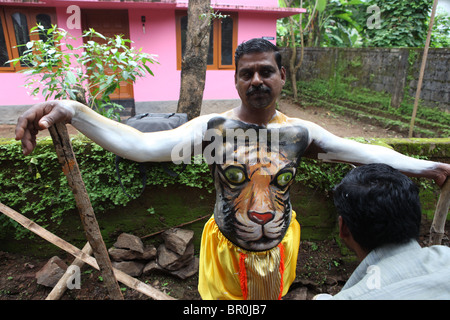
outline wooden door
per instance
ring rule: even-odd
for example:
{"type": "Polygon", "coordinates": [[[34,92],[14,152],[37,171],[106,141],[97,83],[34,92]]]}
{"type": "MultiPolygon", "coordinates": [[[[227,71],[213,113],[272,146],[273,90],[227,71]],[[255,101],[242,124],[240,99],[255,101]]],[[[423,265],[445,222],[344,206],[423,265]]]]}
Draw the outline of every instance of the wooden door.
{"type": "MultiPolygon", "coordinates": [[[[90,9],[88,10],[83,10],[82,15],[82,22],[83,30],[87,30],[91,28],[107,37],[113,37],[116,35],[123,35],[125,39],[130,39],[129,32],[128,10],[108,10],[90,9]]],[[[117,90],[110,96],[111,100],[128,100],[134,98],[133,91],[133,83],[122,82],[117,90]]],[[[112,73],[112,70],[106,71],[112,73]]],[[[98,39],[99,43],[102,39],[98,39]]]]}

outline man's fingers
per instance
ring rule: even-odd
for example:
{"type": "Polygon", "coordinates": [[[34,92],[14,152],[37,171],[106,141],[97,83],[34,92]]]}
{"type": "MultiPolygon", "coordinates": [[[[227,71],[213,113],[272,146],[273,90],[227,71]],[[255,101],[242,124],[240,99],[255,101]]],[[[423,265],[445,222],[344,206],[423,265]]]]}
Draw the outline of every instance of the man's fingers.
{"type": "Polygon", "coordinates": [[[39,107],[40,105],[38,104],[29,109],[20,116],[17,123],[15,132],[16,134],[16,140],[21,140],[24,136],[27,130],[33,129],[39,129],[39,127],[37,121],[42,117],[43,113],[43,112],[39,107]]]}
{"type": "Polygon", "coordinates": [[[39,130],[45,129],[49,121],[45,119],[47,123],[41,124],[42,117],[51,112],[53,108],[53,104],[47,104],[38,104],[34,106],[27,110],[24,114],[19,117],[15,130],[16,140],[21,140],[23,152],[25,155],[30,154],[36,145],[36,136],[39,130]]]}
{"type": "Polygon", "coordinates": [[[434,179],[437,185],[442,188],[447,179],[450,179],[450,164],[443,163],[439,163],[437,168],[437,172],[438,172],[434,179]]]}
{"type": "Polygon", "coordinates": [[[40,127],[44,129],[48,129],[51,125],[49,121],[45,118],[42,118],[39,122],[40,127]]]}
{"type": "Polygon", "coordinates": [[[30,120],[32,121],[32,119],[28,119],[26,113],[19,117],[15,130],[16,140],[20,140],[24,137],[25,131],[29,128],[30,120]]]}
{"type": "Polygon", "coordinates": [[[16,140],[21,140],[24,154],[30,154],[36,145],[36,136],[40,130],[47,129],[56,123],[60,122],[67,123],[71,121],[72,114],[57,101],[51,101],[38,104],[35,105],[26,111],[23,115],[19,117],[15,130],[16,140]]]}
{"type": "Polygon", "coordinates": [[[61,123],[59,122],[67,123],[71,121],[71,114],[65,109],[61,107],[57,107],[56,108],[54,104],[50,104],[44,108],[44,115],[39,119],[38,125],[41,130],[43,129],[47,129],[56,123],[61,123]]]}
{"type": "Polygon", "coordinates": [[[25,130],[22,139],[21,137],[21,142],[22,146],[23,154],[26,155],[30,154],[36,145],[36,137],[35,133],[34,136],[30,130],[25,130]]]}

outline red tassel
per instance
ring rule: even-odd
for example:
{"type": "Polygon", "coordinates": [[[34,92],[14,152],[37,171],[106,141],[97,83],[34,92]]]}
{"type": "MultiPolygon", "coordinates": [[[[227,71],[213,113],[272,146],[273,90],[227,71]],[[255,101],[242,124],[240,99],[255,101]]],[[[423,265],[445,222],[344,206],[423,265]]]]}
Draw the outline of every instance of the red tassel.
{"type": "Polygon", "coordinates": [[[283,287],[283,278],[285,269],[284,260],[285,259],[284,252],[284,247],[281,242],[278,247],[279,247],[280,253],[280,265],[279,270],[281,278],[280,279],[280,291],[279,295],[278,300],[281,300],[282,299],[283,287]]]}
{"type": "Polygon", "coordinates": [[[247,255],[242,253],[240,253],[239,266],[240,270],[239,271],[239,275],[240,285],[244,300],[247,300],[248,296],[247,277],[247,275],[245,265],[245,260],[247,257],[247,255]]]}

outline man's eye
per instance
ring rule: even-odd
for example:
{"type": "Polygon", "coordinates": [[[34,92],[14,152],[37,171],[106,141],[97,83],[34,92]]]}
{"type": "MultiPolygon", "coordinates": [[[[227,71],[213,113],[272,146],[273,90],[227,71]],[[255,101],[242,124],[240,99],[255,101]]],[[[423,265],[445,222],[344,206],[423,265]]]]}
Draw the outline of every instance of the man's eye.
{"type": "Polygon", "coordinates": [[[244,173],[243,169],[236,167],[230,167],[225,170],[224,174],[228,181],[233,184],[239,184],[243,183],[246,179],[245,173],[244,173]]]}
{"type": "Polygon", "coordinates": [[[241,78],[244,79],[250,79],[251,78],[251,74],[247,72],[242,74],[241,73],[241,78]]]}
{"type": "Polygon", "coordinates": [[[268,70],[265,70],[261,72],[261,74],[263,77],[267,77],[266,78],[271,76],[272,74],[272,72],[268,70]]]}
{"type": "Polygon", "coordinates": [[[280,174],[279,174],[276,179],[276,183],[280,186],[283,187],[287,185],[292,179],[293,177],[293,173],[291,172],[285,172],[280,174]]]}

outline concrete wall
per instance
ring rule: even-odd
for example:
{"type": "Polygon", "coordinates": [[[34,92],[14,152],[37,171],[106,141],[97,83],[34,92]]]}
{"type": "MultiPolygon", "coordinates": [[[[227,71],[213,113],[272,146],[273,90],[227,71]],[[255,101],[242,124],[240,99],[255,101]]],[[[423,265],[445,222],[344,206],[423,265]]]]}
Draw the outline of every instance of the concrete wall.
{"type": "MultiPolygon", "coordinates": [[[[415,97],[423,49],[397,48],[305,48],[303,64],[297,75],[299,80],[306,81],[316,79],[326,80],[338,76],[354,79],[352,85],[364,87],[377,91],[389,92],[393,95],[392,103],[397,106],[401,101],[405,90],[411,97],[415,97]]],[[[428,55],[421,93],[421,97],[426,105],[439,107],[450,112],[450,49],[430,49],[428,55]]],[[[283,48],[283,62],[286,67],[291,53],[289,48],[283,48]]]]}

